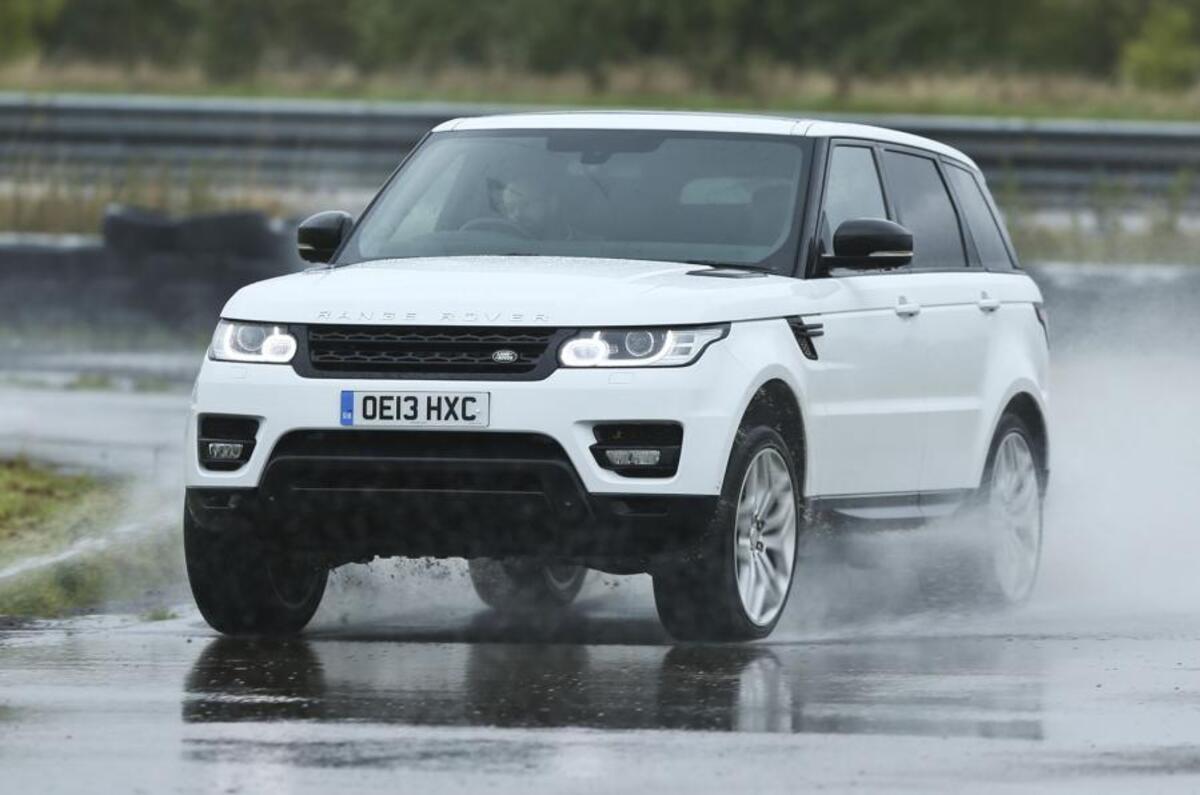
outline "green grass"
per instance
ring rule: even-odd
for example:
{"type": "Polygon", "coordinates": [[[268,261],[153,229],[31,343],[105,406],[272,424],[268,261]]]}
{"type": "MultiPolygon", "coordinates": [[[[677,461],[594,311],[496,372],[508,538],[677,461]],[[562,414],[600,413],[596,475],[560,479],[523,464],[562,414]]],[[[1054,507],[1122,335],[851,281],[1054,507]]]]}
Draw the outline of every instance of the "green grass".
{"type": "Polygon", "coordinates": [[[67,384],[65,388],[72,391],[107,391],[115,388],[116,384],[112,376],[101,373],[89,373],[85,372],[77,375],[67,384]]]}
{"type": "Polygon", "coordinates": [[[83,372],[63,380],[55,374],[32,373],[0,374],[0,386],[33,390],[100,391],[128,392],[146,394],[185,393],[189,386],[188,382],[157,375],[126,376],[92,372],[83,372]]]}
{"type": "MultiPolygon", "coordinates": [[[[107,546],[74,555],[64,560],[0,579],[0,616],[51,617],[90,611],[115,603],[147,604],[181,581],[179,534],[169,527],[145,535],[116,540],[107,546]]],[[[57,554],[84,540],[101,537],[116,523],[129,497],[123,484],[82,475],[66,474],[22,460],[0,461],[0,570],[30,558],[57,554]]],[[[146,615],[160,621],[167,617],[165,608],[153,607],[146,615]]]]}
{"type": "Polygon", "coordinates": [[[5,566],[20,558],[52,552],[66,547],[94,531],[96,522],[102,522],[114,515],[120,503],[115,485],[84,475],[65,474],[18,459],[0,462],[0,566],[5,566]]]}
{"type": "MultiPolygon", "coordinates": [[[[169,351],[202,351],[206,349],[211,337],[211,328],[200,332],[172,328],[162,324],[148,325],[144,322],[118,321],[98,327],[81,320],[71,325],[55,323],[52,328],[43,323],[6,324],[0,321],[0,348],[20,349],[24,354],[43,352],[54,354],[82,351],[158,352],[169,351]]],[[[150,378],[146,391],[156,391],[150,378]]]]}
{"type": "Polygon", "coordinates": [[[185,175],[174,173],[164,164],[148,162],[123,167],[98,170],[30,159],[11,164],[12,177],[0,184],[0,229],[11,231],[97,235],[109,206],[124,205],[180,216],[188,216],[217,211],[250,210],[277,216],[286,215],[293,209],[274,191],[261,184],[253,164],[255,154],[252,148],[233,157],[222,168],[220,174],[207,172],[204,166],[198,166],[185,175]]]}
{"type": "Polygon", "coordinates": [[[133,379],[132,388],[134,392],[143,393],[162,393],[186,390],[187,385],[161,376],[147,375],[133,379]]]}
{"type": "Polygon", "coordinates": [[[1197,252],[1200,248],[1200,235],[1181,233],[1161,235],[1150,232],[1101,232],[1072,229],[1059,230],[1041,227],[1010,224],[1010,230],[1023,263],[1056,262],[1114,264],[1199,264],[1197,252]]]}
{"type": "Polygon", "coordinates": [[[147,621],[166,620],[175,616],[166,607],[156,606],[146,609],[145,604],[159,602],[181,582],[180,560],[181,554],[176,533],[164,533],[117,544],[106,549],[0,581],[0,615],[40,618],[49,618],[97,611],[113,605],[129,605],[147,621]]]}

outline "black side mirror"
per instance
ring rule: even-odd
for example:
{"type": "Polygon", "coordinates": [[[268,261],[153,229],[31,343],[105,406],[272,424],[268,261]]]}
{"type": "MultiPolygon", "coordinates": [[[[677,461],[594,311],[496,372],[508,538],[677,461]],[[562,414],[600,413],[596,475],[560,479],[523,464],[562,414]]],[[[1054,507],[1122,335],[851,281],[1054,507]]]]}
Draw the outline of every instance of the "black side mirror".
{"type": "Polygon", "coordinates": [[[351,215],[343,211],[327,211],[313,215],[302,222],[297,231],[298,248],[300,257],[306,261],[316,263],[328,263],[349,234],[354,222],[351,215]]]}
{"type": "Polygon", "coordinates": [[[904,227],[888,219],[848,219],[838,227],[834,235],[832,255],[825,255],[822,260],[826,268],[846,268],[870,270],[900,267],[911,263],[913,258],[913,237],[911,232],[904,227]]]}

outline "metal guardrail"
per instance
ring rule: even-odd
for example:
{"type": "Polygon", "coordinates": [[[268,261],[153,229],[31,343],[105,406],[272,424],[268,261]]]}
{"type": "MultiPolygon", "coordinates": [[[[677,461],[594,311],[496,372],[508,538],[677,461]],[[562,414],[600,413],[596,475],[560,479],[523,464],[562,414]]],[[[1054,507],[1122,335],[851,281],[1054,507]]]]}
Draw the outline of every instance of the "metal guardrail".
{"type": "MultiPolygon", "coordinates": [[[[449,118],[512,110],[512,106],[376,103],[352,101],[267,100],[91,95],[29,95],[0,93],[0,178],[18,178],[48,168],[66,168],[78,173],[165,168],[184,173],[200,170],[213,180],[229,178],[303,190],[368,189],[377,186],[405,153],[428,129],[449,118]]],[[[1163,198],[1175,191],[1188,205],[1200,205],[1200,193],[1187,175],[1200,171],[1200,124],[1091,121],[1037,121],[915,116],[839,116],[843,119],[887,126],[938,139],[963,150],[977,161],[1002,196],[1010,187],[1036,206],[1088,205],[1103,191],[1110,202],[1124,197],[1163,198]]]]}

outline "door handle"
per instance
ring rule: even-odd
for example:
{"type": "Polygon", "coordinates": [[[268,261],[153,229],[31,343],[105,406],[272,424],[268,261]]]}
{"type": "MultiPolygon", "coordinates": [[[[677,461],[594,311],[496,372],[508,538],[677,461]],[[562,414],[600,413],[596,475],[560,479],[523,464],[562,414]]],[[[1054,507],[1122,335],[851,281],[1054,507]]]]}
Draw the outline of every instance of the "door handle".
{"type": "Polygon", "coordinates": [[[980,310],[986,313],[990,313],[996,311],[1001,305],[1001,301],[998,299],[990,297],[987,292],[983,292],[977,304],[980,310]]]}
{"type": "Polygon", "coordinates": [[[921,308],[920,304],[911,302],[905,297],[901,296],[895,306],[895,311],[898,316],[903,317],[913,317],[917,315],[921,312],[921,308]]]}

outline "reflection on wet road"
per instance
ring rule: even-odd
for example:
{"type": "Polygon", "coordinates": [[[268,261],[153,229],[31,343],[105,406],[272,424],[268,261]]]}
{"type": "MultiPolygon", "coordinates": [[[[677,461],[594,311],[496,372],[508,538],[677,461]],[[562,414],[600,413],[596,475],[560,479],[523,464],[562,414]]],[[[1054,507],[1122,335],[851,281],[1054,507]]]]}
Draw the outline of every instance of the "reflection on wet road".
{"type": "Polygon", "coordinates": [[[577,642],[556,642],[560,633],[498,622],[485,612],[429,608],[412,611],[405,621],[443,629],[409,632],[384,620],[343,629],[328,627],[296,640],[216,638],[193,617],[150,625],[102,619],[0,633],[0,747],[6,792],[79,791],[79,782],[104,782],[134,792],[364,791],[397,785],[412,792],[503,791],[794,791],[805,786],[898,788],[924,792],[1002,789],[1014,784],[1091,792],[1145,787],[1191,791],[1200,785],[1200,670],[1193,659],[1200,637],[1187,617],[1105,619],[1101,629],[1038,610],[1022,617],[914,615],[900,625],[843,627],[846,636],[752,645],[674,645],[652,638],[652,614],[635,612],[622,639],[615,614],[599,613],[563,632],[577,642]]]}
{"type": "Polygon", "coordinates": [[[185,722],[312,720],[436,726],[487,726],[513,728],[653,729],[746,732],[912,735],[1041,739],[1039,658],[1003,639],[981,638],[816,646],[598,646],[504,644],[402,645],[390,642],[214,640],[204,649],[187,676],[182,714],[185,722]],[[942,680],[941,687],[900,690],[889,686],[896,678],[942,680]]]}

